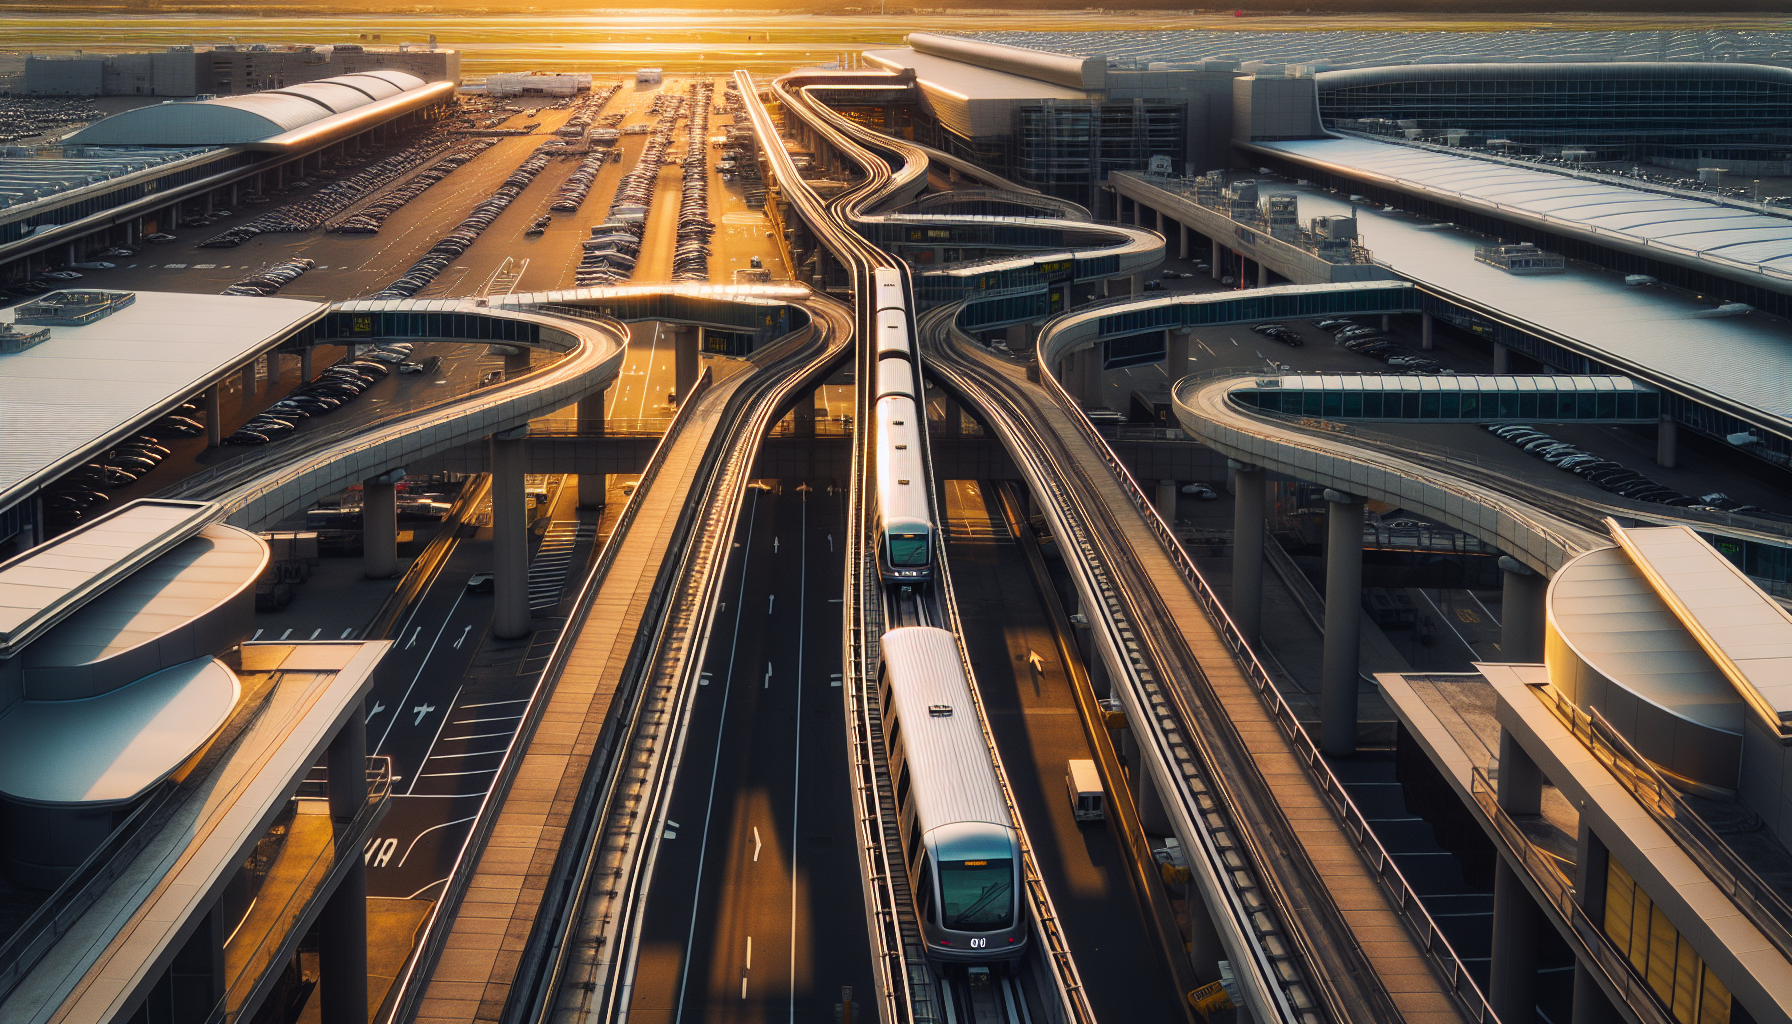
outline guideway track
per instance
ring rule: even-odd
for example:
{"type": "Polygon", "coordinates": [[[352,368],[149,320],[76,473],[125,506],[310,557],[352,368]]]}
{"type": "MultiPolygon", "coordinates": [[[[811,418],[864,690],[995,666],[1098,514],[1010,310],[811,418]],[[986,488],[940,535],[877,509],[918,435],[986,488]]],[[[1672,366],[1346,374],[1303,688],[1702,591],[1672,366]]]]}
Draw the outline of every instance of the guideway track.
{"type": "MultiPolygon", "coordinates": [[[[567,997],[614,1003],[625,988],[619,960],[627,945],[627,921],[603,917],[619,892],[640,892],[649,877],[649,818],[620,806],[663,790],[664,751],[712,603],[710,595],[765,421],[796,388],[818,381],[842,358],[851,338],[851,314],[836,302],[818,296],[806,301],[812,324],[752,358],[750,368],[688,397],[655,453],[596,566],[583,585],[516,736],[415,958],[401,979],[388,1020],[548,1019],[567,997]],[[606,940],[595,946],[579,938],[596,932],[606,940]],[[602,884],[589,884],[601,865],[602,884]]],[[[638,901],[624,900],[618,910],[636,912],[638,901]]]]}
{"type": "MultiPolygon", "coordinates": [[[[927,316],[922,334],[935,372],[987,417],[1041,498],[1056,533],[1081,555],[1079,591],[1107,639],[1105,654],[1136,724],[1148,724],[1157,749],[1148,761],[1167,806],[1204,826],[1190,853],[1208,852],[1206,895],[1247,1001],[1259,1019],[1398,1020],[1410,1015],[1490,1020],[1491,1010],[1371,834],[1351,840],[1361,821],[1347,797],[1325,784],[1332,777],[1272,689],[1264,693],[1237,658],[1256,664],[1215,602],[1202,602],[1161,546],[1164,532],[1132,521],[1145,514],[1118,484],[1110,452],[1103,466],[1085,424],[1072,424],[1063,395],[1021,381],[1018,368],[978,354],[967,338],[951,336],[952,307],[927,316]],[[1350,923],[1403,925],[1411,943],[1381,942],[1373,964],[1350,923]],[[1339,855],[1349,858],[1370,890],[1336,893],[1339,855]],[[1248,851],[1256,879],[1233,869],[1240,850],[1248,851]],[[1213,841],[1215,823],[1234,841],[1222,852],[1213,841]],[[1162,591],[1157,581],[1174,578],[1181,585],[1162,591]]],[[[825,125],[881,151],[901,153],[904,144],[862,129],[817,103],[797,108],[816,130],[825,125]]]]}

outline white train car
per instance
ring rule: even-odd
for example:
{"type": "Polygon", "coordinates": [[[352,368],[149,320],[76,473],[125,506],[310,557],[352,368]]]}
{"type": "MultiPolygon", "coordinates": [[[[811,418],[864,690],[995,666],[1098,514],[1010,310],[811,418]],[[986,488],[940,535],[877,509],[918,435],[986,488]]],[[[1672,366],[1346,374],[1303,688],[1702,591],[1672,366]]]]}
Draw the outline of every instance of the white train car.
{"type": "Polygon", "coordinates": [[[888,583],[923,584],[931,580],[934,551],[934,542],[927,482],[922,454],[916,402],[912,397],[892,396],[876,401],[877,480],[879,511],[878,557],[881,577],[888,583]]]}
{"type": "Polygon", "coordinates": [[[971,699],[953,634],[933,627],[903,627],[883,634],[878,677],[884,733],[908,873],[928,957],[938,962],[967,965],[1000,963],[1018,958],[1025,950],[1029,932],[1021,904],[1021,851],[971,699]]]}

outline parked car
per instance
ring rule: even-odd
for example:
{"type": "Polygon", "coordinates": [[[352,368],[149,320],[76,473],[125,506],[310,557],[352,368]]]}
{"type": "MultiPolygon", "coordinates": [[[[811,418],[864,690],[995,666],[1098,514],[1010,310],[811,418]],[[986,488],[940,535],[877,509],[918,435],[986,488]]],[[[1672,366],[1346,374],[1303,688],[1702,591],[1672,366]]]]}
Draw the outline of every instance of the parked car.
{"type": "Polygon", "coordinates": [[[1207,484],[1197,482],[1184,485],[1181,489],[1181,493],[1193,496],[1202,500],[1212,500],[1217,498],[1217,492],[1207,484]]]}
{"type": "Polygon", "coordinates": [[[466,589],[467,593],[491,593],[494,589],[494,574],[487,572],[473,573],[467,580],[466,589]]]}

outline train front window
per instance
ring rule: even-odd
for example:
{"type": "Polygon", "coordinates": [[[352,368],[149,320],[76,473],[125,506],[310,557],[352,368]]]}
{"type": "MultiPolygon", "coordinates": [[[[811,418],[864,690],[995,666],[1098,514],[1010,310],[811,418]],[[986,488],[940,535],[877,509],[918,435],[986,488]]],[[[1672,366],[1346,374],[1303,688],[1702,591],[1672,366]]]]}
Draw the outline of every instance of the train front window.
{"type": "Polygon", "coordinates": [[[940,861],[941,924],[948,929],[962,931],[984,931],[1006,927],[1011,923],[1013,915],[1013,863],[1009,858],[981,860],[940,861]]]}
{"type": "Polygon", "coordinates": [[[888,560],[892,567],[902,568],[925,567],[928,563],[928,535],[924,532],[919,533],[891,533],[887,535],[888,560]]]}

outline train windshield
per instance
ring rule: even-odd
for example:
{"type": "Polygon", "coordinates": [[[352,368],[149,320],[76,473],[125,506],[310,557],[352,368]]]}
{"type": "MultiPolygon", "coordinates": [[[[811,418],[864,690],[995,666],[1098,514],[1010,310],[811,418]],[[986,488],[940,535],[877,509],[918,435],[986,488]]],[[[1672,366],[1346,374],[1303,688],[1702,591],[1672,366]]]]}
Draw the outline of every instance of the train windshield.
{"type": "Polygon", "coordinates": [[[911,533],[898,533],[892,532],[887,535],[888,559],[891,567],[925,567],[928,563],[928,536],[927,532],[911,533]]]}
{"type": "Polygon", "coordinates": [[[940,861],[941,923],[947,929],[962,931],[984,931],[1010,926],[1013,914],[1013,863],[1010,858],[980,860],[940,861]]]}

